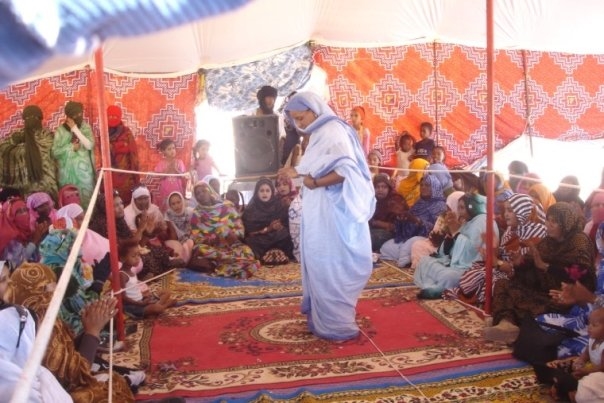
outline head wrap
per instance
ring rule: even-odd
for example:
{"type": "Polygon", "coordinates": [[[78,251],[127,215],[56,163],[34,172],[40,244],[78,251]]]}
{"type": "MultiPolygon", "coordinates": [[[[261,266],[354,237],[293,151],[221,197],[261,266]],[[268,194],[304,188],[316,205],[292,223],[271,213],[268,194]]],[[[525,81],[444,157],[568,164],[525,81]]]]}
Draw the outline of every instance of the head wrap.
{"type": "Polygon", "coordinates": [[[219,196],[211,186],[207,183],[203,181],[198,181],[194,186],[193,190],[193,194],[197,202],[198,206],[207,207],[213,206],[219,203],[220,202],[220,198],[219,196]],[[195,195],[195,190],[199,187],[205,187],[209,189],[211,200],[211,204],[209,205],[202,205],[199,201],[195,195]]]}
{"type": "MultiPolygon", "coordinates": [[[[305,134],[310,134],[327,122],[333,120],[340,120],[335,113],[328,105],[325,101],[316,94],[311,92],[299,92],[289,101],[285,107],[285,113],[288,119],[295,124],[295,120],[291,116],[291,111],[302,111],[311,110],[317,117],[314,121],[303,130],[296,126],[299,131],[305,134]]],[[[351,128],[355,137],[358,137],[355,130],[351,128]]]]}
{"type": "Polygon", "coordinates": [[[460,191],[453,191],[446,199],[446,204],[453,213],[457,216],[458,212],[458,203],[460,199],[464,196],[464,192],[460,191]]]}
{"type": "Polygon", "coordinates": [[[43,119],[43,113],[41,109],[36,105],[28,105],[30,106],[26,106],[23,110],[22,115],[23,120],[27,120],[31,118],[34,118],[40,121],[43,119]]]}
{"type": "Polygon", "coordinates": [[[28,209],[33,210],[45,203],[49,203],[50,208],[54,208],[54,202],[48,194],[44,192],[37,192],[31,194],[27,199],[27,205],[28,209]]]}
{"type": "Polygon", "coordinates": [[[375,186],[379,183],[383,183],[387,185],[391,192],[393,188],[393,185],[388,174],[384,173],[379,173],[373,177],[373,185],[375,186]]]}
{"type": "Polygon", "coordinates": [[[531,186],[530,186],[528,194],[534,197],[536,197],[539,202],[543,208],[544,211],[547,211],[550,206],[557,202],[553,195],[545,185],[541,183],[537,183],[531,186]]]}
{"type": "Polygon", "coordinates": [[[191,224],[190,224],[192,213],[192,209],[187,207],[187,203],[183,195],[177,191],[173,191],[167,196],[166,203],[168,207],[165,213],[165,218],[173,223],[179,240],[184,241],[189,237],[191,229],[191,224]],[[182,202],[180,211],[174,210],[170,205],[170,201],[176,195],[182,202]]]}
{"type": "Polygon", "coordinates": [[[361,106],[354,106],[356,107],[352,108],[352,112],[357,112],[364,121],[365,118],[365,111],[363,107],[361,106]]]}
{"type": "Polygon", "coordinates": [[[73,101],[68,101],[64,109],[65,114],[70,117],[73,117],[78,114],[82,112],[83,112],[83,104],[79,102],[73,101]]]}
{"type": "Polygon", "coordinates": [[[140,186],[133,190],[132,195],[132,199],[136,199],[143,196],[150,197],[150,192],[148,188],[144,186],[140,186]]]}
{"type": "Polygon", "coordinates": [[[271,97],[276,98],[278,94],[278,90],[275,88],[271,86],[263,86],[258,90],[257,94],[257,98],[260,103],[263,102],[264,98],[267,97],[271,97]]]}
{"type": "Polygon", "coordinates": [[[273,107],[269,107],[266,103],[266,97],[272,97],[276,99],[278,93],[276,88],[269,86],[262,86],[257,93],[257,98],[260,108],[264,114],[273,114],[273,107]]]}
{"type": "Polygon", "coordinates": [[[486,197],[477,193],[466,193],[463,197],[464,202],[466,207],[466,210],[471,219],[481,214],[486,214],[486,204],[487,200],[486,197]]]}
{"type": "Polygon", "coordinates": [[[73,220],[84,212],[83,208],[80,205],[73,203],[65,206],[59,209],[56,214],[57,218],[68,218],[72,220],[73,220]]]}
{"type": "Polygon", "coordinates": [[[59,207],[62,207],[72,203],[80,204],[81,200],[79,194],[79,190],[77,186],[69,184],[67,184],[60,189],[58,197],[58,203],[59,207]],[[71,191],[71,194],[66,194],[71,191]],[[78,193],[72,193],[76,191],[78,193]]]}
{"type": "Polygon", "coordinates": [[[545,215],[543,210],[540,205],[536,204],[533,198],[527,195],[521,194],[513,194],[507,201],[509,202],[513,212],[516,216],[519,226],[523,226],[529,221],[533,222],[544,223],[545,215]]]}
{"type": "Polygon", "coordinates": [[[379,165],[381,165],[383,160],[382,156],[379,150],[375,149],[374,149],[370,151],[367,156],[369,158],[370,155],[373,155],[377,157],[379,161],[379,165]]]}
{"type": "Polygon", "coordinates": [[[528,191],[532,185],[536,184],[541,182],[540,178],[537,174],[533,173],[527,173],[521,178],[516,178],[517,180],[516,189],[511,189],[517,193],[521,193],[528,194],[528,191]]]}
{"type": "Polygon", "coordinates": [[[557,223],[560,227],[563,239],[566,239],[574,234],[583,230],[583,220],[569,204],[565,202],[557,202],[548,209],[545,216],[557,223]]]}
{"type": "Polygon", "coordinates": [[[407,203],[411,208],[420,197],[420,192],[419,185],[427,167],[429,166],[429,162],[422,158],[416,158],[409,163],[409,174],[398,183],[397,192],[405,197],[407,203]]]}
{"type": "Polygon", "coordinates": [[[298,193],[298,192],[292,178],[287,175],[283,174],[279,174],[275,180],[275,184],[276,188],[279,183],[287,183],[289,187],[290,191],[287,195],[283,195],[278,192],[277,193],[277,197],[280,198],[289,198],[292,200],[298,193]]]}
{"type": "Polygon", "coordinates": [[[0,256],[7,245],[13,240],[17,240],[23,242],[29,239],[30,233],[31,233],[29,225],[29,214],[20,223],[16,221],[16,212],[23,207],[26,207],[25,202],[19,198],[14,199],[10,199],[3,204],[0,213],[0,256]]]}
{"type": "Polygon", "coordinates": [[[23,263],[11,276],[11,282],[9,296],[9,303],[24,305],[33,310],[39,317],[43,317],[50,301],[53,293],[47,289],[47,285],[57,282],[57,278],[52,269],[45,265],[38,263],[23,263]]]}
{"type": "Polygon", "coordinates": [[[11,185],[18,181],[18,177],[22,174],[21,169],[16,169],[24,162],[28,179],[32,182],[37,182],[43,179],[44,173],[42,165],[42,156],[36,136],[38,132],[43,130],[42,125],[42,111],[37,105],[29,105],[23,109],[22,115],[24,122],[24,130],[23,139],[17,142],[25,144],[25,152],[23,157],[17,150],[17,144],[5,147],[0,159],[3,161],[4,169],[3,180],[5,185],[11,185]]]}
{"type": "Polygon", "coordinates": [[[263,177],[257,181],[252,198],[243,213],[242,218],[245,228],[247,232],[255,232],[267,226],[274,220],[283,218],[285,212],[284,207],[280,200],[276,196],[276,191],[272,181],[269,178],[263,177]],[[260,188],[265,185],[269,186],[271,193],[271,197],[266,201],[261,200],[259,196],[260,188]]]}
{"type": "Polygon", "coordinates": [[[120,107],[116,105],[112,105],[107,108],[108,121],[108,125],[110,128],[118,126],[122,121],[122,111],[120,107]]]}

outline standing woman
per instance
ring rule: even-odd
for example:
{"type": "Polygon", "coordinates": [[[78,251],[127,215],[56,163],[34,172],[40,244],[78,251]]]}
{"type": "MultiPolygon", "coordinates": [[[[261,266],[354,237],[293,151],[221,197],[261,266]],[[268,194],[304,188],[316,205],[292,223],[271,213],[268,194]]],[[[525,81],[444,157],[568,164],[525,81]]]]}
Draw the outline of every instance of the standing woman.
{"type": "Polygon", "coordinates": [[[358,298],[372,272],[372,260],[371,241],[368,222],[374,211],[375,199],[371,176],[355,130],[336,116],[329,106],[315,93],[303,92],[295,95],[285,107],[285,112],[298,129],[310,136],[308,146],[298,166],[281,169],[279,173],[295,177],[303,174],[304,196],[302,200],[301,237],[301,264],[303,287],[302,313],[307,314],[309,329],[318,337],[334,340],[345,340],[357,337],[359,330],[355,318],[355,310],[358,298]]]}
{"type": "Polygon", "coordinates": [[[94,137],[91,126],[83,120],[83,104],[75,101],[68,101],[64,109],[65,119],[64,123],[57,128],[53,142],[52,155],[57,160],[58,170],[58,186],[62,187],[68,184],[74,185],[79,189],[82,208],[87,208],[92,194],[95,182],[94,137]]]}

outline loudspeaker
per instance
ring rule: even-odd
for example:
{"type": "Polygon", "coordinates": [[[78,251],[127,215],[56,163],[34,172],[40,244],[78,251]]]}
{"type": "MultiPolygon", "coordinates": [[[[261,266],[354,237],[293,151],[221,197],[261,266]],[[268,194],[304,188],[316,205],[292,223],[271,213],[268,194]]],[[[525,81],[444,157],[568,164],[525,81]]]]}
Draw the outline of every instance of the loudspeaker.
{"type": "Polygon", "coordinates": [[[233,118],[233,130],[235,150],[236,177],[247,176],[275,175],[280,167],[279,136],[279,119],[277,115],[267,115],[265,116],[241,116],[233,118]]]}

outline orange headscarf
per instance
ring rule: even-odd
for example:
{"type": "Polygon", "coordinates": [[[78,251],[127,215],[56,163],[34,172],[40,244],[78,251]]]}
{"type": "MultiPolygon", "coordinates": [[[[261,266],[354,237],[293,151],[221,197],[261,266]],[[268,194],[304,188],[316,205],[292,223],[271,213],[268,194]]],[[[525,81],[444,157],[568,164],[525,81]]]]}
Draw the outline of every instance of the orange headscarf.
{"type": "Polygon", "coordinates": [[[403,178],[400,182],[397,188],[397,192],[403,196],[407,202],[410,209],[420,197],[420,183],[423,177],[425,169],[430,165],[429,162],[421,158],[416,158],[410,162],[409,169],[410,171],[407,177],[403,178]]]}

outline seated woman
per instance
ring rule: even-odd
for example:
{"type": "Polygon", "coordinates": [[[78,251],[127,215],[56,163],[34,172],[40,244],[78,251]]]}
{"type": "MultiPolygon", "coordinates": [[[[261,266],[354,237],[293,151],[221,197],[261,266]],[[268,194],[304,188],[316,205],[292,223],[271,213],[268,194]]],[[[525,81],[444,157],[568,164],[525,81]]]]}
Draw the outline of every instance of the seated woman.
{"type": "Polygon", "coordinates": [[[190,238],[191,230],[191,226],[190,222],[193,209],[187,206],[187,203],[183,195],[179,192],[171,192],[167,199],[168,208],[165,214],[165,219],[173,224],[177,237],[177,241],[184,242],[190,238]]]}
{"type": "MultiPolygon", "coordinates": [[[[395,193],[393,191],[393,186],[388,175],[389,174],[381,173],[374,176],[373,180],[376,202],[375,212],[369,222],[370,231],[373,251],[378,252],[383,244],[394,237],[394,232],[392,229],[394,216],[388,208],[389,201],[395,193]]],[[[406,207],[406,203],[403,198],[400,203],[405,205],[405,211],[409,209],[406,207]]]]}
{"type": "MultiPolygon", "coordinates": [[[[84,213],[81,206],[75,204],[71,204],[58,210],[56,219],[51,226],[48,234],[40,244],[41,263],[51,268],[58,277],[61,273],[66,263],[75,241],[84,213]]],[[[75,334],[79,334],[83,329],[80,312],[86,304],[99,298],[99,293],[102,289],[102,285],[109,275],[109,270],[105,270],[105,275],[100,288],[91,288],[94,282],[92,265],[82,264],[81,253],[75,262],[71,278],[64,297],[60,312],[60,316],[71,328],[75,334]]],[[[82,245],[82,249],[101,245],[82,245]]],[[[108,253],[109,245],[106,241],[105,247],[108,253]]]]}
{"type": "Polygon", "coordinates": [[[160,274],[171,268],[178,267],[185,267],[188,263],[190,259],[193,246],[193,241],[188,239],[181,243],[178,240],[177,232],[174,225],[171,221],[165,220],[156,221],[148,219],[143,213],[136,216],[135,221],[138,229],[142,231],[139,242],[141,249],[142,255],[153,253],[157,257],[161,257],[161,265],[153,267],[149,272],[155,275],[160,274]],[[168,256],[166,260],[165,256],[168,256]]]}
{"type": "Polygon", "coordinates": [[[257,259],[268,265],[283,264],[288,263],[290,259],[295,259],[292,252],[293,246],[288,225],[288,209],[275,194],[275,189],[270,178],[261,178],[256,184],[253,196],[242,216],[245,233],[244,243],[252,249],[257,259]]]}
{"type": "MultiPolygon", "coordinates": [[[[459,232],[451,249],[450,256],[426,256],[421,259],[414,274],[414,282],[421,290],[417,297],[421,298],[440,298],[445,289],[457,286],[463,273],[471,267],[472,263],[479,259],[481,246],[483,242],[482,237],[486,230],[486,198],[479,194],[465,194],[458,202],[458,215],[460,219],[465,221],[459,232]]],[[[494,234],[498,237],[497,229],[494,224],[494,234]]]]}
{"type": "Polygon", "coordinates": [[[427,238],[422,238],[415,241],[411,247],[411,268],[416,269],[420,259],[425,256],[429,256],[437,252],[442,256],[450,255],[450,250],[459,231],[463,222],[460,222],[458,215],[458,202],[465,193],[460,191],[453,191],[446,199],[447,210],[439,216],[431,232],[429,233],[427,238]]]}
{"type": "MultiPolygon", "coordinates": [[[[77,349],[73,334],[65,322],[57,317],[43,360],[42,365],[52,372],[59,382],[64,385],[74,402],[106,401],[108,394],[108,383],[99,381],[91,374],[91,364],[99,343],[98,334],[108,321],[115,313],[115,301],[108,303],[101,301],[103,309],[94,313],[86,309],[82,314],[82,322],[88,322],[89,314],[97,318],[93,325],[85,324],[87,338],[80,340],[77,349]]],[[[57,279],[53,271],[47,266],[40,264],[25,263],[11,275],[9,287],[4,299],[9,303],[20,304],[35,312],[41,324],[47,310],[55,288],[57,279]]],[[[113,401],[120,402],[134,402],[134,398],[126,379],[114,372],[112,379],[113,401]]]]}
{"type": "MultiPolygon", "coordinates": [[[[125,219],[125,209],[122,200],[116,190],[111,196],[113,200],[115,219],[116,233],[118,240],[118,245],[126,240],[132,239],[141,240],[146,225],[142,225],[134,231],[131,230],[125,219]]],[[[149,246],[150,253],[142,255],[142,264],[137,268],[140,275],[146,274],[140,271],[144,268],[146,273],[161,273],[170,262],[170,257],[168,252],[164,247],[149,246]]],[[[105,203],[105,194],[99,194],[96,202],[95,209],[88,228],[106,238],[108,237],[107,218],[105,203]]],[[[143,214],[145,222],[149,221],[148,214],[143,214]]]]}
{"type": "Polygon", "coordinates": [[[36,224],[46,222],[49,226],[52,221],[56,219],[56,210],[54,207],[54,202],[48,194],[43,192],[37,192],[28,196],[26,203],[29,210],[30,226],[31,231],[35,231],[36,224]]]}
{"type": "MultiPolygon", "coordinates": [[[[507,228],[502,237],[498,251],[498,258],[493,269],[493,286],[499,279],[508,279],[514,276],[514,257],[521,255],[526,255],[529,251],[529,245],[538,242],[546,236],[545,215],[540,205],[535,202],[530,196],[522,194],[514,194],[504,204],[504,216],[506,220],[507,228]]],[[[460,298],[465,301],[481,306],[485,300],[485,263],[481,260],[473,264],[471,269],[465,272],[461,277],[459,287],[448,290],[447,295],[460,298]]]]}
{"type": "Polygon", "coordinates": [[[193,259],[196,269],[207,271],[219,276],[240,278],[242,279],[250,277],[261,267],[259,261],[255,259],[254,254],[250,247],[240,241],[244,234],[244,226],[238,213],[230,202],[226,203],[222,202],[212,188],[206,183],[202,181],[197,183],[194,187],[194,195],[198,204],[194,209],[191,221],[192,231],[192,238],[194,242],[193,259]]]}
{"type": "Polygon", "coordinates": [[[433,174],[428,174],[423,177],[420,187],[420,198],[409,210],[404,216],[402,220],[395,220],[395,238],[387,241],[381,247],[380,252],[382,258],[397,261],[398,267],[407,267],[411,262],[411,249],[414,242],[428,235],[433,228],[438,218],[447,208],[445,201],[441,183],[433,174]]]}
{"type": "Polygon", "coordinates": [[[242,214],[245,209],[245,200],[242,192],[235,189],[230,189],[220,197],[225,201],[231,202],[239,214],[242,214]]]}
{"type": "Polygon", "coordinates": [[[409,207],[412,207],[420,197],[420,184],[426,169],[429,165],[428,161],[422,158],[414,158],[409,165],[409,174],[399,182],[396,191],[404,197],[409,207]]]}
{"type": "Polygon", "coordinates": [[[72,203],[80,205],[81,203],[80,195],[78,187],[74,185],[70,184],[66,184],[59,190],[58,199],[58,207],[61,208],[67,205],[72,203]]]}
{"type": "Polygon", "coordinates": [[[518,336],[521,319],[545,313],[567,313],[570,308],[550,299],[549,290],[559,290],[563,282],[572,282],[579,281],[588,287],[591,291],[595,291],[596,279],[593,267],[594,261],[594,247],[587,235],[582,232],[583,218],[578,216],[572,206],[564,202],[559,202],[551,206],[546,213],[547,236],[536,245],[530,244],[530,255],[525,255],[514,264],[514,276],[508,280],[500,280],[495,284],[493,296],[493,326],[485,328],[485,338],[492,341],[513,342],[518,336]]]}
{"type": "Polygon", "coordinates": [[[19,198],[11,198],[3,204],[0,213],[0,259],[10,261],[13,267],[17,267],[24,262],[30,262],[39,260],[38,246],[48,231],[49,224],[45,221],[35,225],[33,232],[30,227],[30,220],[29,211],[24,201],[19,198]]]}
{"type": "Polygon", "coordinates": [[[298,192],[291,178],[285,175],[278,175],[275,181],[275,187],[277,191],[277,197],[287,209],[289,206],[295,197],[297,196],[298,192]]]}

